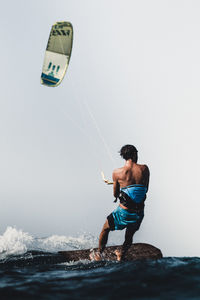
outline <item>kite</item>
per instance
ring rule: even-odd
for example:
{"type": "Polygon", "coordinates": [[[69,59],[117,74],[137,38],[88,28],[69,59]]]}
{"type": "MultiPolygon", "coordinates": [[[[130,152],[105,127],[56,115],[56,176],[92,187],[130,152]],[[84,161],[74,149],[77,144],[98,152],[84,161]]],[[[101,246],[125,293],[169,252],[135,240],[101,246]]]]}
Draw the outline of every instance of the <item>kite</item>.
{"type": "Polygon", "coordinates": [[[44,61],[42,70],[41,79],[41,84],[48,86],[54,87],[59,85],[62,81],[64,77],[69,64],[70,59],[72,50],[73,38],[73,28],[71,23],[67,22],[57,22],[52,26],[47,45],[45,53],[44,61]]]}

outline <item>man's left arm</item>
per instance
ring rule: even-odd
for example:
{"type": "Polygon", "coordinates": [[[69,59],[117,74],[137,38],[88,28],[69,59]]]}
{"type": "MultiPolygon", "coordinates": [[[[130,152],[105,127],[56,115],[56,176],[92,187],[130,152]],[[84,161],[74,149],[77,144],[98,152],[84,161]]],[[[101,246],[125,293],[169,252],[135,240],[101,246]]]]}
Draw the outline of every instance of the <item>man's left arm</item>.
{"type": "Polygon", "coordinates": [[[148,167],[149,166],[145,165],[145,178],[147,190],[148,192],[149,184],[150,172],[148,167]]]}

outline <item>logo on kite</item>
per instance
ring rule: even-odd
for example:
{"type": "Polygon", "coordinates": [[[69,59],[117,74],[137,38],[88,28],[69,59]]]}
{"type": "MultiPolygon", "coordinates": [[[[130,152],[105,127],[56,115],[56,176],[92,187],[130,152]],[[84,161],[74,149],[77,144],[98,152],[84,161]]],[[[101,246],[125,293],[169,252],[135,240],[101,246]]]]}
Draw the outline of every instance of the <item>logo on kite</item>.
{"type": "Polygon", "coordinates": [[[54,87],[60,84],[64,77],[70,60],[72,48],[73,38],[73,28],[71,23],[67,22],[58,22],[52,26],[48,41],[44,59],[43,67],[41,77],[41,84],[54,87]]]}

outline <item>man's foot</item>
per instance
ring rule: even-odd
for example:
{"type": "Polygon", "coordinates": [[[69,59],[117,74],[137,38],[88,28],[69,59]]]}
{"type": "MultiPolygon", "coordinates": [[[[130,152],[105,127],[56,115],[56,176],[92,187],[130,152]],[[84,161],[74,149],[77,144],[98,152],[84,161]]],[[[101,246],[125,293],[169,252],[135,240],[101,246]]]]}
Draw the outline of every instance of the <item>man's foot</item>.
{"type": "Polygon", "coordinates": [[[90,260],[93,261],[101,261],[103,259],[102,254],[98,251],[95,252],[94,249],[89,255],[90,260]]]}
{"type": "Polygon", "coordinates": [[[115,250],[114,252],[117,257],[117,261],[121,261],[122,259],[122,255],[120,250],[115,250]]]}

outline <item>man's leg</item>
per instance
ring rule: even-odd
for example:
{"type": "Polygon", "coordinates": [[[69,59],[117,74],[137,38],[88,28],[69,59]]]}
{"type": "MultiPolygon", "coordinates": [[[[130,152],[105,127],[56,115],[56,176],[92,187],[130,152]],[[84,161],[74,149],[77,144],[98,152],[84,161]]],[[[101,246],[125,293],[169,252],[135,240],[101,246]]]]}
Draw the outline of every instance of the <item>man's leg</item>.
{"type": "Polygon", "coordinates": [[[123,244],[122,249],[121,251],[117,250],[116,249],[115,253],[117,256],[117,260],[119,261],[123,260],[125,255],[127,251],[130,247],[132,245],[133,237],[134,234],[137,230],[133,227],[130,227],[126,228],[125,236],[125,240],[123,244]]]}
{"type": "Polygon", "coordinates": [[[108,237],[110,230],[109,224],[107,219],[103,226],[102,230],[99,237],[99,247],[98,249],[101,254],[104,250],[107,243],[108,237]]]}
{"type": "Polygon", "coordinates": [[[109,224],[107,219],[103,226],[102,230],[99,237],[99,244],[98,251],[96,253],[92,253],[90,256],[90,259],[93,260],[100,261],[102,259],[101,254],[104,250],[108,239],[108,234],[109,236],[110,229],[109,224]]]}

